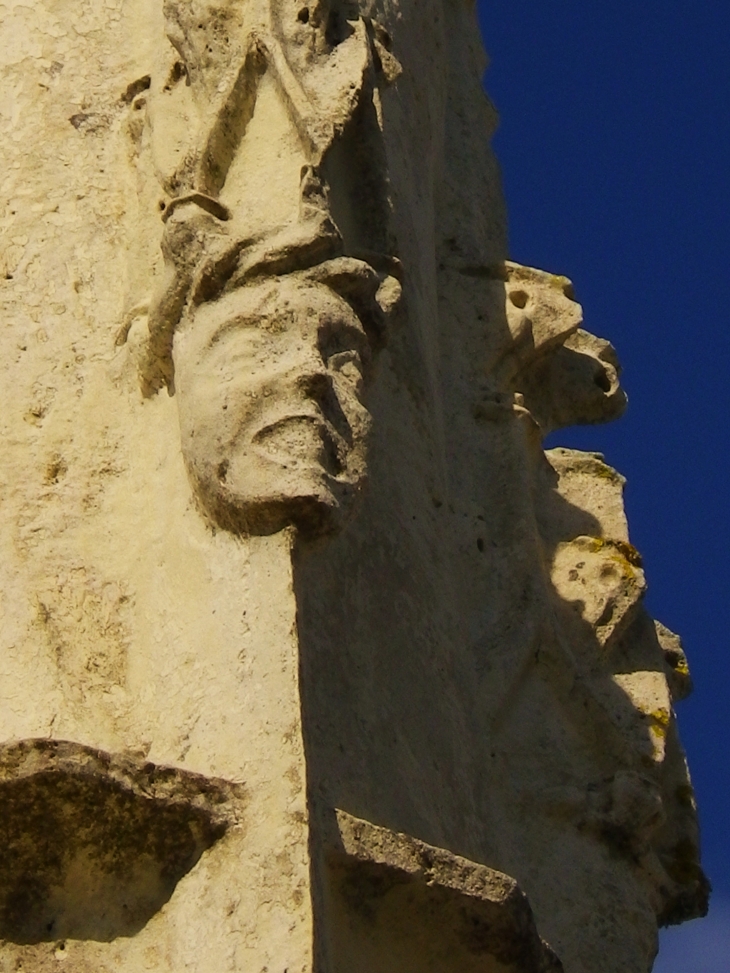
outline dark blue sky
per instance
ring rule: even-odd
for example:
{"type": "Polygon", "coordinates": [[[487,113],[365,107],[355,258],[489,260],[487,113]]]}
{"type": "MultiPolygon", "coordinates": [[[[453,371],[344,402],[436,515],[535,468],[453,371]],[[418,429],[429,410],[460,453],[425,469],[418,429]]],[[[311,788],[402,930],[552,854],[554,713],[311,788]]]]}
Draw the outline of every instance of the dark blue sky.
{"type": "Polygon", "coordinates": [[[599,450],[629,479],[626,497],[633,542],[644,554],[650,588],[647,604],[654,615],[683,636],[695,682],[695,695],[679,708],[680,723],[700,804],[705,866],[716,891],[711,919],[666,934],[656,973],[726,973],[730,968],[730,763],[727,754],[730,731],[730,650],[726,607],[730,565],[730,463],[727,428],[730,357],[730,265],[730,4],[725,0],[554,0],[512,0],[508,3],[477,0],[482,28],[491,63],[485,84],[502,117],[494,147],[502,165],[510,220],[511,257],[517,261],[571,276],[584,309],[586,328],[614,342],[624,366],[623,381],[631,402],[626,416],[614,425],[565,431],[550,443],[599,450]]]}

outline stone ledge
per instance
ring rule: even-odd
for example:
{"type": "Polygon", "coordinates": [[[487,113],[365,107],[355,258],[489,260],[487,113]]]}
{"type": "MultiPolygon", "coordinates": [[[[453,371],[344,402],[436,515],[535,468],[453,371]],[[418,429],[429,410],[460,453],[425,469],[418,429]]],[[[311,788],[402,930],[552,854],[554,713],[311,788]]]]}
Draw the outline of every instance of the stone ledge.
{"type": "MultiPolygon", "coordinates": [[[[563,966],[551,948],[540,939],[528,900],[515,881],[507,875],[401,833],[397,833],[337,810],[331,821],[327,856],[332,890],[348,915],[345,927],[351,937],[363,936],[362,953],[367,956],[368,943],[377,926],[379,944],[392,948],[385,963],[392,965],[393,953],[402,949],[406,957],[424,956],[416,965],[434,973],[477,969],[487,973],[561,973],[563,966]],[[430,949],[429,936],[437,931],[439,944],[449,943],[441,957],[430,949]]],[[[339,972],[340,957],[335,943],[333,970],[339,972]]],[[[368,961],[378,973],[377,958],[369,956],[368,961]]]]}
{"type": "Polygon", "coordinates": [[[196,865],[201,856],[238,820],[243,794],[241,786],[171,767],[161,767],[129,755],[113,755],[72,742],[36,739],[0,746],[0,842],[5,852],[0,860],[0,937],[22,945],[68,939],[107,941],[137,933],[170,898],[179,880],[196,865]]]}

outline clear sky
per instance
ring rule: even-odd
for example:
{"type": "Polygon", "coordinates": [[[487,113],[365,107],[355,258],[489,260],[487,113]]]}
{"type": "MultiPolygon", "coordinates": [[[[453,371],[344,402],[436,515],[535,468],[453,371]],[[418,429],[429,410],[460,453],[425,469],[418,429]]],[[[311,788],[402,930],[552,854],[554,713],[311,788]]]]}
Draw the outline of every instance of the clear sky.
{"type": "Polygon", "coordinates": [[[503,170],[510,220],[511,258],[573,278],[588,329],[614,342],[624,366],[623,381],[631,402],[626,416],[614,425],[570,430],[552,437],[551,444],[598,450],[628,478],[626,498],[633,541],[644,556],[649,584],[648,609],[682,637],[695,681],[695,694],[678,708],[680,724],[700,805],[704,864],[715,889],[709,918],[664,933],[655,973],[730,973],[730,697],[730,659],[727,608],[730,550],[730,461],[727,432],[730,367],[730,4],[725,0],[501,0],[476,0],[491,62],[485,84],[502,117],[495,145],[503,170]]]}

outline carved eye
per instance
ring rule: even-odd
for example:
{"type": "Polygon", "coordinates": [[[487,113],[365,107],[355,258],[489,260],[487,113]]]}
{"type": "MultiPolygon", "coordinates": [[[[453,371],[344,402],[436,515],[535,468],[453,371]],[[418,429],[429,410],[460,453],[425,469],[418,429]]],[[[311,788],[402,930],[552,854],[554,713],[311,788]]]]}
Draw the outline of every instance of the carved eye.
{"type": "Polygon", "coordinates": [[[171,91],[178,82],[184,78],[185,78],[187,84],[188,77],[186,65],[182,61],[178,60],[173,65],[165,85],[163,91],[167,92],[171,91]]]}

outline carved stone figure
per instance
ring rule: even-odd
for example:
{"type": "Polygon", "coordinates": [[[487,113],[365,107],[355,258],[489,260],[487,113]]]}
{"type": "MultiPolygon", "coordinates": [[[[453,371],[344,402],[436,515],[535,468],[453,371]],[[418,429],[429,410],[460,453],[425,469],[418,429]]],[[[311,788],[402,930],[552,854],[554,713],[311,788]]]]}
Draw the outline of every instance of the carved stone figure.
{"type": "Polygon", "coordinates": [[[213,522],[232,531],[267,534],[292,524],[309,534],[330,530],[344,519],[366,476],[365,447],[369,418],[360,394],[374,350],[383,338],[385,315],[399,298],[398,261],[386,252],[388,211],[381,131],[377,115],[378,85],[395,78],[400,68],[386,49],[387,34],[374,23],[327,3],[229,3],[165,4],[166,27],[173,57],[162,61],[157,74],[136,84],[144,93],[131,108],[148,107],[150,149],[158,179],[171,199],[163,199],[165,273],[149,312],[149,343],[142,369],[142,387],[149,395],[165,384],[179,401],[183,453],[196,494],[213,522]]]}

